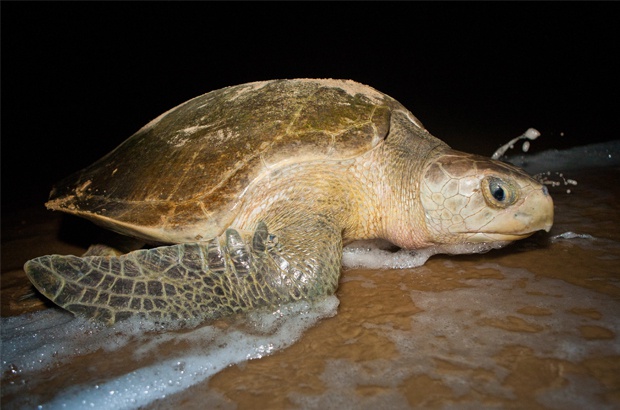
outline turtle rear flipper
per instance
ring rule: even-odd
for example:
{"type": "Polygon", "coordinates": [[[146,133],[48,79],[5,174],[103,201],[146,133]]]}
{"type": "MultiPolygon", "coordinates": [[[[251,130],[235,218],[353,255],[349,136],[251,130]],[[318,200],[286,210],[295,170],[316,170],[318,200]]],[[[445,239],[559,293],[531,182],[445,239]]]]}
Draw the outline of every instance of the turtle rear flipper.
{"type": "Polygon", "coordinates": [[[230,228],[222,235],[207,242],[174,245],[134,251],[120,256],[111,255],[78,257],[74,256],[48,255],[28,261],[23,268],[39,291],[58,305],[76,314],[112,324],[133,315],[141,315],[154,320],[167,320],[198,318],[214,318],[237,312],[263,307],[273,307],[302,298],[334,293],[337,285],[340,267],[341,243],[339,235],[328,235],[326,230],[304,230],[304,237],[287,228],[277,235],[270,234],[263,223],[259,223],[255,233],[246,235],[230,228]]]}

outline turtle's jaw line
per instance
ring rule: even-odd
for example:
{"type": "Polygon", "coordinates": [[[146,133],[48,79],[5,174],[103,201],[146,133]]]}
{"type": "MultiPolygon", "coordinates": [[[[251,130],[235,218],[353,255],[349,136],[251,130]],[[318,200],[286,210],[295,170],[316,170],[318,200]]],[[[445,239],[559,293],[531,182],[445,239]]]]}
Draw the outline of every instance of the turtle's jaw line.
{"type": "Polygon", "coordinates": [[[534,232],[530,232],[532,233],[520,234],[506,234],[496,233],[486,234],[491,237],[495,240],[502,241],[511,241],[520,240],[528,237],[532,235],[534,232]]]}
{"type": "Polygon", "coordinates": [[[496,242],[515,241],[527,238],[537,231],[531,231],[533,232],[521,233],[510,233],[488,232],[479,232],[475,233],[467,232],[463,232],[464,235],[471,234],[471,238],[468,239],[472,241],[485,242],[496,242]]]}

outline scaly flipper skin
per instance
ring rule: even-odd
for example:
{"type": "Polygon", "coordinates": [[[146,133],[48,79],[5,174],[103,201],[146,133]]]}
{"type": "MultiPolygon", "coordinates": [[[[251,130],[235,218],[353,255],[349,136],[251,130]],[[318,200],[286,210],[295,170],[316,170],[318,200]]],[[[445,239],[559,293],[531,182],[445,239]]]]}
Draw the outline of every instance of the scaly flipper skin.
{"type": "Polygon", "coordinates": [[[264,307],[274,307],[287,302],[333,293],[337,286],[340,267],[342,243],[335,230],[310,228],[303,239],[286,230],[274,235],[269,233],[265,224],[261,222],[253,234],[244,239],[237,230],[229,229],[223,235],[208,242],[167,246],[131,252],[121,256],[87,256],[83,257],[55,255],[43,256],[26,262],[25,271],[40,292],[60,306],[78,315],[88,317],[111,324],[133,315],[140,315],[155,320],[168,320],[198,318],[210,319],[238,312],[264,307]]]}

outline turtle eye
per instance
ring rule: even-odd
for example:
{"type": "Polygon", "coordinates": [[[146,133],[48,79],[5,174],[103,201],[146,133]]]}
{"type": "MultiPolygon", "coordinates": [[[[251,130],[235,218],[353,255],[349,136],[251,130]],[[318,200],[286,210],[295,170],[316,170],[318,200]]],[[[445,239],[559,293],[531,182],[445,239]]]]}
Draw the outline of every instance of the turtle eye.
{"type": "Polygon", "coordinates": [[[489,185],[489,187],[491,194],[497,201],[502,202],[506,199],[506,194],[500,183],[496,181],[491,181],[489,185]]]}
{"type": "Polygon", "coordinates": [[[483,188],[484,196],[487,202],[490,205],[497,207],[504,208],[513,204],[517,198],[517,190],[513,184],[497,177],[488,177],[483,180],[483,188]]]}

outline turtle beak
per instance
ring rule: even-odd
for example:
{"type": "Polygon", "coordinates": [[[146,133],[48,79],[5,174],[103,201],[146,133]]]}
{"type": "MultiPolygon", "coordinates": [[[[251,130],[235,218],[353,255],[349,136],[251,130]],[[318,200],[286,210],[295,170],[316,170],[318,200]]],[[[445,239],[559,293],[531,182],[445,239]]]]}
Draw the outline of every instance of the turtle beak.
{"type": "Polygon", "coordinates": [[[514,217],[513,221],[514,225],[512,232],[513,234],[529,236],[535,232],[542,230],[549,232],[553,225],[554,213],[554,204],[546,186],[543,185],[540,189],[535,189],[531,191],[517,208],[512,210],[514,217]]]}
{"type": "Polygon", "coordinates": [[[547,206],[548,210],[547,217],[545,223],[545,225],[543,229],[547,232],[551,232],[550,231],[553,225],[554,211],[554,207],[553,202],[546,186],[543,185],[542,188],[543,196],[548,199],[546,206],[547,206]]]}
{"type": "Polygon", "coordinates": [[[525,200],[522,206],[529,217],[527,225],[531,230],[533,232],[540,230],[550,231],[553,225],[554,213],[554,206],[553,201],[548,191],[547,187],[543,185],[540,190],[534,190],[525,200]]]}

